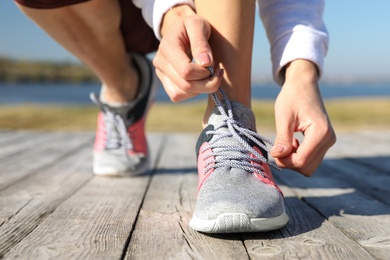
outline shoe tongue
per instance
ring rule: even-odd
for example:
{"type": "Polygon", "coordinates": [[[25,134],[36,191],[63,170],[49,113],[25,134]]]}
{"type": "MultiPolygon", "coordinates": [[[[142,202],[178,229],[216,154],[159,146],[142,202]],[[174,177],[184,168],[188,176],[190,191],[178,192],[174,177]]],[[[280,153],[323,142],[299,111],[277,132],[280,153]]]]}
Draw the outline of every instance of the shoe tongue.
{"type": "Polygon", "coordinates": [[[112,112],[119,114],[122,118],[127,118],[129,112],[134,106],[135,105],[131,103],[127,103],[120,106],[112,106],[108,104],[106,104],[112,112]]]}
{"type": "MultiPolygon", "coordinates": [[[[237,121],[242,127],[249,129],[253,131],[256,131],[256,127],[255,118],[254,114],[251,109],[238,102],[232,101],[231,100],[231,105],[233,113],[233,119],[237,121]]],[[[218,108],[219,107],[215,107],[207,123],[212,125],[217,126],[223,123],[225,116],[221,114],[218,108]]],[[[224,109],[226,112],[228,115],[228,111],[226,106],[223,102],[224,109]]]]}
{"type": "MultiPolygon", "coordinates": [[[[225,147],[232,147],[232,149],[227,152],[225,151],[223,152],[224,154],[229,153],[232,157],[236,156],[238,157],[242,156],[242,151],[233,149],[236,148],[244,148],[243,144],[237,139],[231,136],[230,136],[230,129],[226,126],[220,128],[216,130],[219,134],[213,136],[210,141],[217,141],[213,144],[217,146],[213,150],[215,154],[216,158],[219,157],[219,152],[221,148],[218,148],[218,146],[225,147]],[[229,134],[226,138],[220,138],[221,134],[225,133],[229,134]]],[[[231,101],[231,105],[233,113],[233,119],[242,127],[256,132],[255,123],[255,118],[254,114],[251,109],[245,106],[240,103],[231,101]]],[[[208,122],[210,125],[214,125],[214,128],[224,123],[225,116],[221,114],[217,106],[213,111],[210,117],[208,122]]],[[[228,112],[225,103],[224,105],[224,111],[228,112]]],[[[227,148],[222,148],[221,152],[222,151],[227,148]]],[[[247,139],[243,136],[244,141],[247,139]]]]}
{"type": "Polygon", "coordinates": [[[106,91],[106,87],[103,85],[100,92],[100,101],[106,105],[109,109],[111,111],[120,115],[121,117],[126,118],[128,113],[136,104],[139,100],[139,98],[138,97],[131,101],[127,102],[109,102],[105,100],[104,95],[104,91],[106,91]]]}

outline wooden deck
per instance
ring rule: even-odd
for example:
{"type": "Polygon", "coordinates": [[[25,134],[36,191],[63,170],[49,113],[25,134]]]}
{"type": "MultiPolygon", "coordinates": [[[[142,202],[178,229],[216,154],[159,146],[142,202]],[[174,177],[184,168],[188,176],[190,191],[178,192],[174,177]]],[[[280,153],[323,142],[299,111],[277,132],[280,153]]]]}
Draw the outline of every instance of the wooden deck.
{"type": "Polygon", "coordinates": [[[286,227],[278,231],[263,233],[220,235],[205,235],[191,230],[188,226],[196,201],[197,179],[194,149],[197,136],[187,134],[149,134],[154,163],[150,174],[133,178],[106,178],[93,176],[91,172],[91,149],[93,142],[93,133],[56,133],[0,131],[0,258],[11,259],[240,259],[389,259],[390,253],[390,132],[366,132],[350,134],[340,134],[337,145],[332,149],[314,177],[306,178],[288,171],[283,171],[275,175],[284,193],[290,221],[286,227]]]}

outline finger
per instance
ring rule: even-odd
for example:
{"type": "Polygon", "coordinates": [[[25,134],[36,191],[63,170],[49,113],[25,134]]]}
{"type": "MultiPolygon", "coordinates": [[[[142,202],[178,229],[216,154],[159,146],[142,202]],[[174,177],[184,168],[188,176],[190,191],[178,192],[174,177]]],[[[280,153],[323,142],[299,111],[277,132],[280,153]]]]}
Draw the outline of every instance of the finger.
{"type": "Polygon", "coordinates": [[[196,80],[188,81],[184,80],[180,77],[174,78],[175,80],[176,85],[184,91],[190,93],[195,93],[199,94],[204,93],[211,93],[216,92],[221,84],[223,78],[224,70],[222,69],[217,69],[213,77],[200,80],[196,80]]]}
{"type": "Polygon", "coordinates": [[[307,176],[311,176],[318,167],[322,161],[325,155],[328,150],[335,142],[335,136],[333,130],[330,125],[325,125],[321,127],[319,126],[310,129],[305,132],[305,137],[302,143],[298,149],[296,155],[292,157],[292,162],[295,166],[299,168],[301,173],[307,176]]]}
{"type": "Polygon", "coordinates": [[[189,19],[185,21],[186,32],[189,38],[191,50],[192,55],[196,63],[204,67],[213,65],[213,58],[211,48],[208,42],[210,35],[211,30],[209,24],[202,19],[189,19]]]}
{"type": "Polygon", "coordinates": [[[286,156],[290,154],[293,148],[294,141],[296,144],[296,142],[293,136],[294,134],[294,130],[293,126],[294,126],[290,119],[285,116],[282,117],[276,116],[276,123],[277,135],[276,137],[274,146],[271,151],[271,155],[275,158],[281,158],[286,156]]]}
{"type": "Polygon", "coordinates": [[[167,70],[166,66],[169,65],[171,70],[173,69],[177,75],[181,77],[184,80],[190,81],[195,80],[200,80],[208,78],[210,75],[210,71],[206,68],[192,62],[185,53],[184,51],[179,48],[168,47],[162,42],[158,51],[153,61],[154,66],[162,71],[167,70]]]}
{"type": "MultiPolygon", "coordinates": [[[[210,78],[201,79],[193,80],[186,80],[181,77],[178,74],[171,64],[168,63],[164,58],[159,55],[156,55],[155,59],[152,61],[159,73],[158,75],[163,84],[169,80],[164,79],[165,77],[169,78],[171,92],[169,92],[171,99],[176,99],[176,96],[181,96],[185,93],[199,94],[202,93],[211,93],[216,91],[222,82],[224,70],[222,69],[216,69],[214,76],[210,78]],[[173,86],[177,88],[176,92],[173,86]]],[[[204,69],[208,71],[208,76],[211,73],[206,69],[204,69]]]]}
{"type": "Polygon", "coordinates": [[[180,77],[168,76],[163,72],[156,68],[156,74],[160,79],[163,85],[165,90],[170,98],[174,102],[179,102],[191,98],[200,94],[201,93],[211,93],[216,91],[221,83],[221,79],[216,77],[210,79],[199,81],[183,81],[180,77]],[[195,92],[192,90],[202,88],[203,87],[211,92],[195,92]]]}
{"type": "Polygon", "coordinates": [[[282,167],[293,169],[301,173],[306,176],[311,176],[317,168],[321,162],[328,148],[327,144],[324,140],[323,135],[317,133],[321,132],[320,130],[310,129],[312,130],[305,133],[305,137],[303,141],[296,150],[296,151],[285,157],[274,159],[279,161],[276,163],[282,167]]]}
{"type": "Polygon", "coordinates": [[[323,154],[319,152],[313,153],[313,157],[311,158],[302,157],[298,152],[296,152],[282,158],[275,158],[275,163],[279,166],[283,168],[286,168],[294,170],[306,176],[312,176],[315,171],[318,167],[322,160],[324,155],[323,154]]]}
{"type": "Polygon", "coordinates": [[[292,145],[292,149],[291,153],[295,153],[297,150],[300,144],[298,139],[294,138],[293,141],[292,145]]]}
{"type": "Polygon", "coordinates": [[[188,93],[182,90],[175,85],[169,77],[168,77],[158,69],[156,69],[156,74],[159,78],[163,85],[164,89],[171,100],[173,102],[179,102],[196,96],[199,94],[192,93],[188,93]]]}

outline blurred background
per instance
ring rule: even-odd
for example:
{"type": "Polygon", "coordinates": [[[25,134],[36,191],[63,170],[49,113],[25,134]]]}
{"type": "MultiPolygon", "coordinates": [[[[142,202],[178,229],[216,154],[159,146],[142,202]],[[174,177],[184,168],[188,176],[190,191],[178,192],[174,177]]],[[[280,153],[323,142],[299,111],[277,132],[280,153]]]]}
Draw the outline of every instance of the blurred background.
{"type": "MultiPolygon", "coordinates": [[[[88,97],[90,92],[98,92],[100,85],[94,76],[79,61],[50,38],[18,10],[12,1],[0,1],[0,128],[14,128],[60,130],[94,130],[96,111],[88,97]],[[75,122],[71,127],[68,120],[75,122]]],[[[390,24],[390,1],[380,0],[373,2],[361,0],[345,0],[341,1],[327,0],[325,7],[324,19],[330,35],[330,47],[325,62],[325,72],[320,82],[322,94],[324,98],[331,118],[337,130],[376,129],[386,130],[390,125],[390,62],[390,33],[388,28],[390,24]]],[[[280,88],[272,81],[269,44],[257,14],[253,58],[253,95],[255,112],[264,129],[273,131],[273,102],[280,88]]],[[[178,115],[173,123],[176,130],[191,131],[200,127],[197,117],[201,119],[206,95],[180,104],[172,104],[161,87],[155,104],[157,108],[153,110],[148,124],[151,131],[171,131],[166,122],[174,110],[177,114],[177,106],[181,106],[182,116],[178,115]],[[192,120],[188,121],[188,114],[192,120]]]]}

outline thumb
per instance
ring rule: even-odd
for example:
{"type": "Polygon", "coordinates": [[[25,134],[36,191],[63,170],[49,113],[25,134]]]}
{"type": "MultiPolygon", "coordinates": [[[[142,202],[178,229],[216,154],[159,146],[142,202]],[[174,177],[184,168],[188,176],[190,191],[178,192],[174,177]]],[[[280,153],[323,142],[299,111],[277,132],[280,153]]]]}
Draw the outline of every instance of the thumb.
{"type": "Polygon", "coordinates": [[[281,158],[285,157],[291,153],[293,149],[293,146],[294,138],[293,136],[295,132],[286,125],[282,128],[283,129],[277,130],[277,135],[275,140],[275,144],[271,151],[271,155],[275,158],[281,158]]]}
{"type": "Polygon", "coordinates": [[[214,63],[212,53],[210,46],[208,42],[210,36],[211,30],[210,25],[204,19],[198,18],[200,19],[193,19],[186,22],[186,28],[187,34],[189,38],[191,48],[191,52],[194,59],[197,64],[203,67],[211,66],[214,63]]]}

